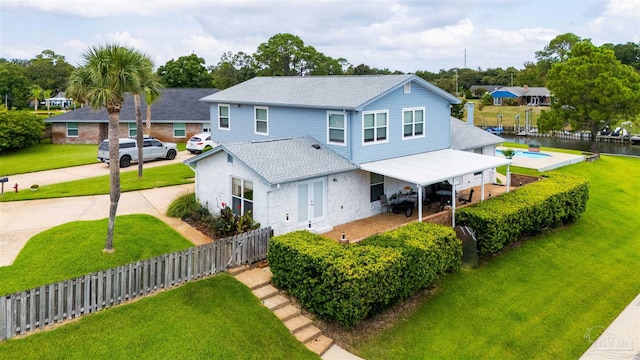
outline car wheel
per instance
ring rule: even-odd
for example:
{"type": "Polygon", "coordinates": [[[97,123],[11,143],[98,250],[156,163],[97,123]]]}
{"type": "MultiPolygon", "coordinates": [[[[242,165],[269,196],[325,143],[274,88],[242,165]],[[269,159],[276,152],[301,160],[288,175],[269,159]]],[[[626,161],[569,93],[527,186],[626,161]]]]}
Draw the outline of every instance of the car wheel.
{"type": "Polygon", "coordinates": [[[202,152],[206,152],[212,149],[213,148],[209,145],[207,145],[203,150],[202,152]]]}
{"type": "Polygon", "coordinates": [[[131,157],[129,156],[123,156],[120,160],[120,166],[121,168],[125,168],[129,166],[131,162],[131,157]]]}
{"type": "Polygon", "coordinates": [[[166,157],[167,160],[171,160],[175,159],[175,158],[177,154],[175,150],[172,149],[167,152],[166,157]]]}

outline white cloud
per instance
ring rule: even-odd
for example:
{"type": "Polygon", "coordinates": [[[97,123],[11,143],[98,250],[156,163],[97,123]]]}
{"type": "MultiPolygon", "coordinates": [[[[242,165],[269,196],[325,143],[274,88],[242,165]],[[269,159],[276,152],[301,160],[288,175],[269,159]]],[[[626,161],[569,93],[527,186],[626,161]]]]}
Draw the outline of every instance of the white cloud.
{"type": "Polygon", "coordinates": [[[637,25],[640,21],[640,1],[636,0],[610,0],[607,5],[607,8],[605,12],[605,16],[628,18],[636,20],[637,25]]]}

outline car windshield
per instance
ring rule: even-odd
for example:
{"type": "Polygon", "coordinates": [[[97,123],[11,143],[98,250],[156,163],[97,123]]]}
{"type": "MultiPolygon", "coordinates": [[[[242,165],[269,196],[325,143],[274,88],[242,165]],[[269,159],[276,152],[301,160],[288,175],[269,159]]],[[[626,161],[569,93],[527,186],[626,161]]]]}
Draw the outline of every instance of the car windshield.
{"type": "Polygon", "coordinates": [[[192,141],[196,142],[201,141],[201,139],[195,136],[194,136],[188,141],[192,141]]]}
{"type": "Polygon", "coordinates": [[[104,141],[100,144],[99,149],[100,150],[109,150],[109,143],[108,141],[104,141]]]}

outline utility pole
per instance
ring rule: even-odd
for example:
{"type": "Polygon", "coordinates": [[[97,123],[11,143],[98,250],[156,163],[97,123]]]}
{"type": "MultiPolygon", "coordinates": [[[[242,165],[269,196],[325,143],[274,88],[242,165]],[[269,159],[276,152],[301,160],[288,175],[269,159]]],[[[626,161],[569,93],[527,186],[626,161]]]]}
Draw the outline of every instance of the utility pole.
{"type": "Polygon", "coordinates": [[[455,88],[456,86],[455,92],[457,98],[458,96],[458,70],[456,67],[455,72],[455,88]]]}

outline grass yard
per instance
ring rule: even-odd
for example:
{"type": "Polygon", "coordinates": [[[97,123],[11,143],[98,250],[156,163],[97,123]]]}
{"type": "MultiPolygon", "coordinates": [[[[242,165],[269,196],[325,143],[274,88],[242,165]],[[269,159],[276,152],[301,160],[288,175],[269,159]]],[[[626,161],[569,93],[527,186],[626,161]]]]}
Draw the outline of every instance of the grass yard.
{"type": "MultiPolygon", "coordinates": [[[[5,192],[4,196],[0,198],[0,202],[7,201],[28,200],[92,195],[109,194],[109,175],[102,176],[85,179],[53,184],[40,187],[38,191],[32,191],[28,188],[21,190],[17,193],[13,192],[5,192]]],[[[145,169],[143,173],[143,178],[137,178],[137,171],[121,172],[121,191],[124,192],[191,183],[194,181],[194,172],[182,163],[174,164],[145,169]]]]}
{"type": "MultiPolygon", "coordinates": [[[[484,106],[482,110],[480,110],[479,102],[481,100],[475,99],[470,101],[475,103],[474,110],[474,124],[477,126],[487,126],[494,127],[498,125],[498,115],[502,113],[502,125],[506,127],[513,127],[515,123],[515,116],[520,114],[520,126],[525,127],[525,110],[532,109],[533,128],[537,126],[537,121],[540,117],[541,110],[549,110],[549,107],[504,106],[484,106]]],[[[464,120],[466,120],[466,114],[464,120]]]]}
{"type": "MultiPolygon", "coordinates": [[[[68,145],[46,144],[36,144],[27,148],[16,151],[0,153],[0,176],[4,176],[48,170],[96,163],[98,145],[68,145]]],[[[182,151],[186,149],[186,143],[177,143],[178,151],[182,151]]]]}
{"type": "Polygon", "coordinates": [[[637,200],[640,196],[637,176],[640,172],[640,159],[603,155],[599,161],[574,165],[555,170],[588,177],[591,182],[590,199],[583,217],[571,226],[550,231],[528,240],[474,269],[466,269],[442,278],[434,295],[427,299],[421,299],[418,309],[386,330],[377,332],[367,331],[354,332],[350,346],[355,353],[367,359],[531,359],[577,359],[591,344],[583,337],[591,327],[607,327],[640,290],[640,278],[637,274],[638,265],[640,222],[637,217],[637,200]]]}
{"type": "Polygon", "coordinates": [[[53,331],[40,332],[20,339],[13,339],[0,344],[0,354],[7,359],[216,359],[320,359],[317,355],[309,351],[289,333],[288,329],[243,285],[227,274],[221,274],[214,277],[188,284],[133,303],[104,311],[65,325],[53,331]]]}
{"type": "Polygon", "coordinates": [[[0,267],[0,294],[7,294],[63,280],[171,252],[191,247],[194,245],[158,219],[148,215],[129,215],[116,217],[114,241],[115,252],[111,254],[103,253],[107,227],[107,219],[92,221],[81,221],[64,224],[45,231],[31,238],[11,266],[0,267]]]}
{"type": "Polygon", "coordinates": [[[0,153],[0,175],[5,176],[32,172],[76,166],[96,163],[97,149],[97,145],[64,145],[42,144],[36,144],[27,148],[16,151],[0,153]]]}

